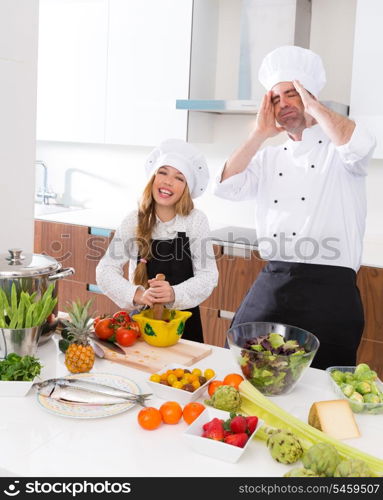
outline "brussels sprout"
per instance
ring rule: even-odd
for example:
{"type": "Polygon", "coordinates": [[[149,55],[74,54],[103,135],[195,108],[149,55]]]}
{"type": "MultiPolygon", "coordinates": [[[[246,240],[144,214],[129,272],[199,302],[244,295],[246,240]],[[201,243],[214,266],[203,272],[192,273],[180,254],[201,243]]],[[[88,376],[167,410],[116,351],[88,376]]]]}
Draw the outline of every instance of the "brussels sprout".
{"type": "Polygon", "coordinates": [[[352,409],[355,413],[360,413],[363,409],[364,399],[363,401],[363,396],[359,393],[355,391],[350,397],[349,399],[350,401],[350,405],[352,409]]]}
{"type": "Polygon", "coordinates": [[[380,399],[379,395],[370,393],[363,395],[363,399],[365,403],[380,404],[380,399]]]}
{"type": "Polygon", "coordinates": [[[331,376],[332,378],[338,385],[344,382],[345,376],[344,378],[344,373],[339,370],[335,370],[331,372],[331,376]]]}
{"type": "Polygon", "coordinates": [[[362,381],[357,384],[355,388],[356,391],[363,395],[367,394],[371,392],[371,386],[368,382],[364,381],[362,381]]]}
{"type": "Polygon", "coordinates": [[[354,387],[350,384],[341,384],[341,386],[340,387],[343,393],[346,397],[350,397],[354,392],[354,387]]]}

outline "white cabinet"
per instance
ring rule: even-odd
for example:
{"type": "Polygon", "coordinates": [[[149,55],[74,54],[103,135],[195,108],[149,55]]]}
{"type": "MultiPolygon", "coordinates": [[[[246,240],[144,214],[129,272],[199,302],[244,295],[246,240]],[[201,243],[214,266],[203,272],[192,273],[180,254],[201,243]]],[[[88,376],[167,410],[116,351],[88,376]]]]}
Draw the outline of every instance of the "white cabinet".
{"type": "Polygon", "coordinates": [[[37,136],[39,140],[136,145],[155,145],[164,138],[171,137],[187,138],[187,111],[176,110],[176,98],[188,98],[193,0],[40,0],[39,68],[38,83],[38,127],[37,136]]]}
{"type": "Polygon", "coordinates": [[[37,139],[42,140],[52,140],[72,142],[104,142],[105,103],[107,56],[108,0],[40,0],[39,40],[38,89],[37,116],[37,139]]]}
{"type": "Polygon", "coordinates": [[[352,83],[351,90],[350,113],[351,117],[365,124],[378,140],[374,154],[374,158],[383,158],[383,144],[380,138],[383,134],[383,100],[381,96],[381,91],[383,76],[383,33],[382,29],[383,9],[383,2],[379,0],[358,0],[356,14],[352,83]]]}
{"type": "Polygon", "coordinates": [[[193,4],[192,0],[110,0],[106,124],[105,142],[111,144],[155,145],[163,139],[169,137],[186,138],[187,120],[187,111],[177,110],[175,106],[177,98],[188,98],[189,86],[189,72],[191,41],[192,10],[193,4]]]}

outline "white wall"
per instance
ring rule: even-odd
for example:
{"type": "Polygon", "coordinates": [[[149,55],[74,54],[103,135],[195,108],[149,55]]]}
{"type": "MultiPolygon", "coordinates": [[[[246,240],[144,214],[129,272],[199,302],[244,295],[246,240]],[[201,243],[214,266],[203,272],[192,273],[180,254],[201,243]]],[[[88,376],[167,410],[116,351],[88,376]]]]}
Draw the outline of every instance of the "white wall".
{"type": "MultiPolygon", "coordinates": [[[[134,205],[138,194],[145,182],[143,167],[144,158],[151,148],[104,146],[40,142],[37,146],[37,158],[45,160],[49,166],[50,183],[55,190],[61,193],[65,193],[65,173],[67,169],[74,168],[83,170],[89,175],[73,174],[73,198],[64,197],[66,202],[79,203],[109,211],[121,211],[121,217],[134,205]],[[110,179],[107,183],[100,177],[110,179]]],[[[321,97],[349,104],[352,60],[353,40],[356,0],[313,0],[312,13],[311,47],[322,56],[327,70],[328,83],[321,97]]],[[[214,116],[212,121],[214,127],[213,142],[209,144],[196,144],[207,155],[212,176],[223,164],[228,156],[247,136],[254,122],[254,117],[225,115],[214,116]]],[[[198,199],[195,205],[207,211],[212,226],[233,225],[247,227],[252,227],[254,223],[253,202],[234,203],[218,199],[208,192],[198,199]]],[[[383,200],[379,188],[383,181],[383,162],[374,161],[371,165],[367,184],[369,203],[368,230],[381,232],[378,222],[383,211],[383,200]]],[[[225,39],[223,35],[225,26],[230,26],[231,19],[220,19],[219,38],[219,58],[217,66],[217,79],[225,79],[225,66],[222,62],[222,56],[227,50],[225,39]]],[[[225,97],[225,93],[232,88],[232,79],[229,85],[216,85],[220,97],[225,97]]],[[[227,8],[221,11],[233,15],[225,2],[227,8]]]]}
{"type": "Polygon", "coordinates": [[[1,175],[0,218],[1,223],[0,252],[4,252],[13,247],[18,247],[30,252],[33,247],[33,195],[35,143],[36,103],[38,11],[38,0],[1,0],[0,5],[0,160],[1,175]]]}

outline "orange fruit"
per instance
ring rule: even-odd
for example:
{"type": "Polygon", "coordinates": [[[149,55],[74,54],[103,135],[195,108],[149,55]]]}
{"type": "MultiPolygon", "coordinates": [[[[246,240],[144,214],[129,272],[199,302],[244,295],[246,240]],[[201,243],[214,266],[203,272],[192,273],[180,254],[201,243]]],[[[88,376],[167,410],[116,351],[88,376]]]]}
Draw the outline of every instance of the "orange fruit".
{"type": "Polygon", "coordinates": [[[172,401],[168,401],[161,406],[159,411],[161,415],[163,422],[167,424],[177,424],[180,420],[182,416],[183,412],[181,406],[176,402],[172,401]]]}
{"type": "Polygon", "coordinates": [[[189,425],[204,411],[205,407],[203,404],[196,402],[193,402],[186,404],[183,410],[183,418],[185,422],[189,425]]]}
{"type": "Polygon", "coordinates": [[[211,396],[213,396],[214,393],[217,388],[218,387],[224,385],[223,381],[215,380],[211,382],[208,387],[208,394],[211,396]]]}
{"type": "Polygon", "coordinates": [[[244,378],[240,375],[236,373],[232,373],[227,375],[226,375],[223,381],[223,384],[226,385],[230,385],[238,389],[239,384],[243,381],[244,381],[244,378]]]}
{"type": "Polygon", "coordinates": [[[138,417],[138,422],[141,427],[147,430],[153,430],[159,427],[162,421],[161,413],[157,408],[151,407],[146,407],[141,410],[138,414],[137,419],[138,417]]]}

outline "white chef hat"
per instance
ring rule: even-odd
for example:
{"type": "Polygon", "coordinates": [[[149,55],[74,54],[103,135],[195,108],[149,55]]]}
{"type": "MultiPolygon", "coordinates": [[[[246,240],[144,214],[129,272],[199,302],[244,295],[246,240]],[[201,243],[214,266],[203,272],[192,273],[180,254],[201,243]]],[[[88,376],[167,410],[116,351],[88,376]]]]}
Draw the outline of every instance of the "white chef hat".
{"type": "Polygon", "coordinates": [[[297,46],[283,46],[274,50],[265,56],[261,64],[258,75],[259,80],[264,87],[269,90],[278,83],[286,81],[299,80],[305,89],[317,97],[319,93],[326,83],[326,76],[324,67],[320,56],[308,49],[297,46]]]}
{"type": "Polygon", "coordinates": [[[148,177],[154,174],[160,167],[165,165],[173,167],[180,171],[185,176],[191,196],[195,198],[203,194],[208,184],[209,178],[209,172],[206,159],[194,146],[180,139],[169,139],[164,141],[150,153],[145,163],[146,172],[148,177]]]}

